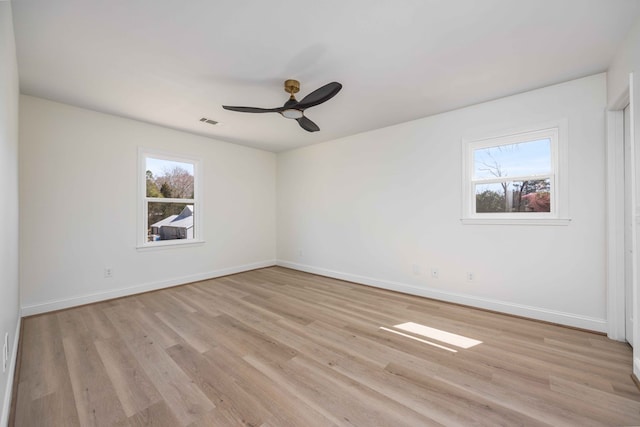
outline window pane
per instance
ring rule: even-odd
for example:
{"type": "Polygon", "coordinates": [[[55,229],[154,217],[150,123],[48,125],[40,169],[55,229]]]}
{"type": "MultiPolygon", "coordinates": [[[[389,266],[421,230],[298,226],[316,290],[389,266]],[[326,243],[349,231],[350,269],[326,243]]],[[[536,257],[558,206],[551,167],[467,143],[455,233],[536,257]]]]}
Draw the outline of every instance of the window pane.
{"type": "Polygon", "coordinates": [[[509,212],[551,212],[550,187],[550,178],[539,180],[515,181],[508,181],[497,183],[475,185],[476,209],[476,213],[509,212]]]}
{"type": "Polygon", "coordinates": [[[505,189],[506,183],[495,183],[491,184],[482,184],[476,185],[476,212],[479,213],[502,212],[507,212],[506,206],[505,189]]]}
{"type": "Polygon", "coordinates": [[[173,240],[180,239],[194,239],[194,204],[172,203],[148,202],[147,231],[147,241],[173,240]]]}
{"type": "Polygon", "coordinates": [[[547,175],[551,173],[551,141],[549,138],[534,141],[483,148],[475,149],[473,153],[474,157],[474,179],[479,179],[503,177],[511,177],[531,175],[547,175]]]}
{"type": "Polygon", "coordinates": [[[194,164],[146,157],[146,196],[149,197],[194,199],[194,164]]]}

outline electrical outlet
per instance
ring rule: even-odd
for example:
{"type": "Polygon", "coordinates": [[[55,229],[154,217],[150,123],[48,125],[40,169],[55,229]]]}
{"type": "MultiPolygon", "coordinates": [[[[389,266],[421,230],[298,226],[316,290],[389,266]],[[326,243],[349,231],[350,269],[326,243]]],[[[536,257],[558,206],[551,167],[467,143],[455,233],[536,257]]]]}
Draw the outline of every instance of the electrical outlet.
{"type": "Polygon", "coordinates": [[[434,279],[438,279],[439,277],[439,273],[438,269],[433,268],[432,270],[431,268],[431,277],[434,279]]]}
{"type": "Polygon", "coordinates": [[[106,267],[104,270],[104,276],[105,278],[109,278],[113,277],[113,269],[110,267],[106,267]]]}
{"type": "Polygon", "coordinates": [[[8,338],[9,334],[5,333],[3,349],[3,373],[6,371],[8,358],[8,349],[9,351],[8,344],[8,338]]]}
{"type": "Polygon", "coordinates": [[[467,275],[467,281],[474,281],[475,279],[475,274],[472,272],[468,272],[467,275]]]}

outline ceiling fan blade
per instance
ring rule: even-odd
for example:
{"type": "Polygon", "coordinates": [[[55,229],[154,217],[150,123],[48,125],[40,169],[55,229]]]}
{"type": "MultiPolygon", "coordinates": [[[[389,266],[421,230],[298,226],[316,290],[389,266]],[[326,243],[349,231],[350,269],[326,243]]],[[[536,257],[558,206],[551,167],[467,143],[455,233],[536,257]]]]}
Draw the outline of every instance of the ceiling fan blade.
{"type": "Polygon", "coordinates": [[[227,110],[239,112],[252,113],[260,113],[277,112],[281,112],[286,108],[282,107],[272,108],[269,109],[252,107],[232,106],[227,106],[223,105],[222,107],[227,110]]]}
{"type": "Polygon", "coordinates": [[[297,104],[296,108],[302,110],[318,105],[325,102],[333,97],[341,90],[342,86],[339,82],[331,82],[312,92],[306,96],[297,104]]]}
{"type": "Polygon", "coordinates": [[[312,121],[306,117],[304,116],[303,116],[297,119],[296,119],[300,126],[304,129],[309,132],[315,132],[320,130],[320,128],[312,121]]]}

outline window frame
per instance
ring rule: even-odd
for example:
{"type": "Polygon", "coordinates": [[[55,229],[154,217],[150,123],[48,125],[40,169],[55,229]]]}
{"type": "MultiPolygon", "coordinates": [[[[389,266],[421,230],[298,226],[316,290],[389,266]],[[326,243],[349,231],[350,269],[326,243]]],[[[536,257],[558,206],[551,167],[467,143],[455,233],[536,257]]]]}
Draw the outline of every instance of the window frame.
{"type": "Polygon", "coordinates": [[[202,182],[202,160],[195,157],[140,147],[138,151],[138,206],[137,249],[156,249],[196,245],[204,243],[203,217],[202,182]],[[146,158],[149,158],[192,164],[194,168],[194,195],[193,199],[147,197],[146,188],[146,158]],[[190,239],[176,239],[170,240],[148,241],[148,222],[148,202],[193,204],[194,237],[190,239]]]}
{"type": "Polygon", "coordinates": [[[567,120],[563,119],[558,121],[526,127],[494,134],[480,138],[462,139],[463,181],[462,202],[463,210],[461,220],[463,224],[547,225],[568,225],[570,221],[568,214],[567,175],[568,177],[567,146],[567,120]],[[489,179],[474,179],[475,166],[474,159],[475,150],[486,148],[530,142],[550,138],[550,158],[551,166],[549,174],[539,175],[529,175],[489,179]],[[550,188],[551,212],[476,212],[476,202],[475,185],[492,182],[513,182],[522,181],[522,178],[550,179],[550,188]]]}

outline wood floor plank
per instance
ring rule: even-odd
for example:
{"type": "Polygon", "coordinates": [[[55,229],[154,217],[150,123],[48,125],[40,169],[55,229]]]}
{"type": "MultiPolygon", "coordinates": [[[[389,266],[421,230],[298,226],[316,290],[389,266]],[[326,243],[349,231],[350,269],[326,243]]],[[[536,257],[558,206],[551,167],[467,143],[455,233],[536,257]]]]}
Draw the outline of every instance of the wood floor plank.
{"type": "Polygon", "coordinates": [[[632,351],[626,343],[614,342],[601,335],[351,283],[279,267],[272,267],[28,318],[24,319],[14,419],[17,426],[230,426],[277,427],[300,426],[427,426],[431,425],[582,426],[640,425],[640,392],[631,379],[632,351]],[[407,322],[480,341],[468,349],[444,335],[429,337],[395,327],[407,322]]]}
{"type": "Polygon", "coordinates": [[[115,329],[102,310],[95,305],[89,305],[81,307],[80,311],[83,321],[91,335],[95,340],[100,339],[108,339],[117,335],[115,329]]]}
{"type": "Polygon", "coordinates": [[[184,315],[175,315],[170,312],[156,312],[155,316],[189,344],[198,351],[202,353],[212,348],[215,344],[208,340],[205,334],[193,323],[192,316],[184,315]]]}
{"type": "Polygon", "coordinates": [[[463,378],[452,375],[440,376],[431,376],[399,364],[390,364],[386,369],[395,375],[400,376],[409,382],[413,382],[422,387],[428,388],[437,380],[448,384],[453,387],[458,387],[496,402],[514,411],[519,412],[539,422],[553,426],[597,426],[603,424],[580,413],[574,413],[543,398],[522,393],[516,394],[511,391],[487,382],[467,377],[463,378]]]}
{"type": "MultiPolygon", "coordinates": [[[[343,425],[351,425],[366,426],[370,425],[383,426],[393,426],[440,425],[435,421],[417,413],[411,408],[401,405],[369,388],[365,385],[352,380],[305,356],[298,356],[283,364],[275,365],[281,372],[289,386],[294,388],[298,394],[305,395],[308,400],[314,400],[330,411],[339,421],[343,425]]],[[[256,366],[260,366],[255,356],[244,357],[256,366]]]]}
{"type": "Polygon", "coordinates": [[[212,316],[220,315],[221,313],[216,307],[216,299],[208,293],[202,290],[198,287],[194,285],[181,286],[174,296],[194,308],[199,312],[212,316]]]}
{"type": "Polygon", "coordinates": [[[156,343],[166,349],[175,345],[184,342],[183,338],[165,324],[159,321],[156,315],[150,310],[145,305],[134,310],[128,310],[130,318],[135,320],[146,333],[149,336],[153,338],[156,343]]]}
{"type": "Polygon", "coordinates": [[[16,401],[16,410],[15,425],[20,426],[51,425],[79,426],[80,422],[74,397],[65,354],[58,319],[55,314],[48,314],[29,319],[24,325],[24,335],[21,341],[22,348],[22,358],[19,375],[18,396],[13,396],[16,401]]]}
{"type": "MultiPolygon", "coordinates": [[[[280,426],[298,426],[331,425],[330,421],[321,414],[301,401],[295,393],[270,380],[251,365],[243,360],[238,360],[236,356],[222,348],[217,348],[206,353],[206,357],[228,366],[234,366],[232,373],[235,382],[260,402],[269,402],[269,410],[271,414],[266,422],[280,426]]],[[[261,357],[265,362],[274,361],[268,357],[261,357]]]]}
{"type": "MultiPolygon", "coordinates": [[[[200,416],[197,420],[187,426],[190,427],[204,427],[227,426],[242,426],[243,424],[239,423],[236,418],[230,417],[229,414],[216,407],[215,409],[208,412],[200,416]]],[[[247,423],[243,425],[249,426],[247,423]]]]}
{"type": "Polygon", "coordinates": [[[356,356],[346,355],[323,346],[316,346],[303,353],[347,377],[364,385],[436,421],[445,425],[519,425],[542,426],[546,425],[524,415],[487,400],[480,396],[451,386],[440,382],[430,388],[420,387],[405,381],[387,370],[380,370],[366,361],[356,356]],[[457,411],[458,406],[463,406],[465,411],[457,411]]]}
{"type": "Polygon", "coordinates": [[[81,425],[75,405],[71,390],[60,390],[46,395],[33,400],[30,400],[19,391],[17,398],[23,400],[23,404],[17,407],[17,413],[15,421],[15,426],[28,427],[36,426],[41,427],[57,427],[61,426],[70,427],[80,427],[81,425]],[[28,402],[25,408],[24,402],[28,402]]]}
{"type": "MultiPolygon", "coordinates": [[[[594,404],[590,401],[586,400],[579,396],[559,392],[553,389],[550,381],[548,386],[542,386],[538,383],[531,381],[527,378],[521,378],[512,374],[495,373],[491,382],[493,387],[500,387],[500,392],[506,392],[517,393],[519,399],[528,402],[534,402],[533,407],[549,404],[553,405],[554,412],[561,414],[565,421],[569,412],[565,408],[571,408],[571,413],[577,413],[586,418],[596,425],[614,425],[618,426],[629,425],[634,425],[628,423],[628,416],[594,404]]],[[[565,426],[571,423],[564,421],[565,426]]],[[[571,416],[572,419],[576,422],[575,417],[571,416]]]]}
{"type": "Polygon", "coordinates": [[[551,376],[551,390],[566,394],[575,398],[582,399],[588,399],[594,405],[617,414],[628,414],[628,416],[621,420],[621,424],[627,424],[635,421],[640,418],[640,402],[592,388],[592,387],[559,377],[555,376],[551,376]]]}
{"type": "Polygon", "coordinates": [[[84,336],[68,336],[63,339],[64,350],[67,358],[67,365],[69,370],[73,392],[81,426],[108,426],[127,418],[95,347],[93,341],[84,336]]]}
{"type": "Polygon", "coordinates": [[[217,411],[225,413],[226,417],[233,420],[238,425],[258,426],[269,417],[270,413],[267,404],[258,400],[236,382],[229,367],[215,358],[208,358],[188,346],[178,345],[168,349],[168,353],[177,364],[216,406],[217,411]]]}
{"type": "Polygon", "coordinates": [[[23,352],[20,380],[29,390],[29,399],[36,399],[62,389],[62,384],[69,380],[62,340],[62,336],[56,314],[38,316],[29,322],[25,322],[24,339],[22,340],[23,352]],[[51,366],[56,366],[60,369],[50,369],[51,366]]]}
{"type": "Polygon", "coordinates": [[[151,426],[156,427],[173,427],[181,424],[180,423],[163,400],[147,407],[140,411],[135,413],[128,418],[114,425],[114,427],[147,427],[151,426]]]}
{"type": "Polygon", "coordinates": [[[140,325],[129,317],[127,311],[122,311],[116,308],[111,308],[105,311],[112,322],[123,338],[148,377],[182,425],[187,425],[197,420],[199,416],[215,408],[215,406],[205,395],[174,362],[161,345],[154,341],[140,325]]]}
{"type": "Polygon", "coordinates": [[[137,413],[146,410],[149,406],[162,401],[162,397],[145,374],[143,369],[130,351],[122,339],[116,337],[106,340],[99,340],[94,343],[120,402],[127,417],[131,417],[137,413]]]}
{"type": "Polygon", "coordinates": [[[225,347],[235,352],[239,357],[248,354],[265,354],[272,358],[279,360],[287,360],[295,356],[298,353],[293,349],[247,325],[242,322],[227,315],[222,315],[217,317],[215,322],[204,323],[207,319],[199,319],[198,316],[193,316],[196,322],[200,321],[202,325],[210,328],[217,336],[217,340],[225,347]]]}

